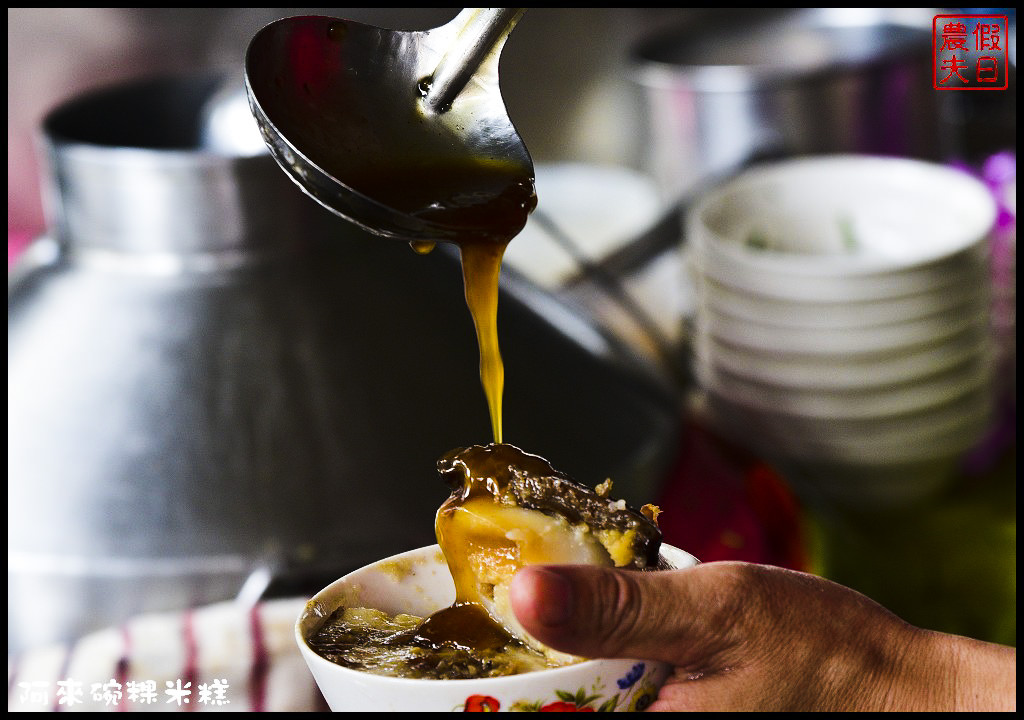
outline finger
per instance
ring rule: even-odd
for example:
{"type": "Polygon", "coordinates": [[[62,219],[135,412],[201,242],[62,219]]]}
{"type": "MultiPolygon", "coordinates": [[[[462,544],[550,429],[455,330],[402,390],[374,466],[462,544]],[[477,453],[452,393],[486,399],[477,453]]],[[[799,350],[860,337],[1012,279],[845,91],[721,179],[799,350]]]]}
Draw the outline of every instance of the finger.
{"type": "Polygon", "coordinates": [[[637,657],[668,662],[678,666],[704,672],[735,643],[732,627],[735,621],[734,604],[728,589],[735,585],[723,576],[723,569],[707,565],[678,571],[639,572],[584,566],[526,567],[516,575],[510,589],[512,607],[526,631],[545,644],[562,651],[587,657],[637,657]]]}

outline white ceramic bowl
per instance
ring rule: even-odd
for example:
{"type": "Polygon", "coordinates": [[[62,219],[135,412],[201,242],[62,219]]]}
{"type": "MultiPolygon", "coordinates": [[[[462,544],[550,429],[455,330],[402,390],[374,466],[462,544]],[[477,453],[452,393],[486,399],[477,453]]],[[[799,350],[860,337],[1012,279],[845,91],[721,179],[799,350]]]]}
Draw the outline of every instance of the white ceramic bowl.
{"type": "Polygon", "coordinates": [[[789,352],[771,352],[743,347],[719,340],[706,333],[694,335],[694,351],[696,361],[753,381],[798,389],[852,390],[899,384],[926,378],[951,369],[990,351],[991,341],[987,327],[974,327],[939,342],[905,349],[898,352],[863,356],[808,355],[789,352]]]}
{"type": "Polygon", "coordinates": [[[731,258],[700,242],[698,234],[689,238],[693,245],[689,257],[694,271],[723,285],[759,296],[802,302],[858,302],[901,297],[951,288],[976,286],[987,281],[989,258],[987,244],[983,242],[972,248],[940,261],[891,272],[862,275],[803,275],[788,273],[776,267],[760,267],[737,263],[731,258]]]}
{"type": "Polygon", "coordinates": [[[703,363],[696,363],[695,372],[701,386],[721,397],[755,410],[781,413],[809,418],[831,419],[880,418],[934,408],[984,388],[992,382],[993,369],[991,354],[984,354],[937,375],[900,384],[884,385],[849,391],[795,389],[751,381],[703,363]]]}
{"type": "Polygon", "coordinates": [[[952,311],[958,307],[976,306],[980,309],[988,300],[985,283],[949,287],[902,297],[852,302],[805,302],[761,296],[728,287],[709,278],[697,275],[694,280],[698,302],[711,312],[749,322],[772,326],[812,329],[868,328],[921,319],[935,314],[952,311]]]}
{"type": "MultiPolygon", "coordinates": [[[[578,702],[590,710],[639,711],[651,703],[671,669],[665,663],[627,659],[602,659],[585,661],[575,665],[512,676],[485,679],[445,680],[407,679],[381,676],[345,668],[318,656],[305,641],[343,603],[371,607],[393,614],[402,612],[424,617],[454,602],[454,585],[439,547],[435,545],[403,553],[372,564],[343,577],[313,596],[298,619],[294,630],[299,648],[329,706],[335,711],[395,711],[404,712],[482,710],[568,710],[578,702]]],[[[675,568],[691,567],[698,562],[689,554],[669,546],[662,546],[662,556],[675,568]]]]}
{"type": "Polygon", "coordinates": [[[708,416],[722,432],[755,451],[781,470],[801,498],[811,505],[819,506],[823,503],[866,508],[889,508],[909,505],[933,496],[950,485],[956,476],[964,453],[981,441],[988,426],[983,423],[947,437],[943,442],[921,451],[869,442],[859,446],[814,445],[799,431],[777,426],[765,426],[760,415],[752,421],[744,419],[746,409],[722,411],[722,401],[709,398],[707,402],[708,416]]]}
{"type": "Polygon", "coordinates": [[[688,222],[688,235],[699,249],[705,249],[732,267],[783,276],[833,279],[891,275],[939,263],[985,245],[996,218],[996,203],[987,188],[977,178],[947,167],[915,160],[849,155],[790,160],[750,170],[706,195],[694,207],[688,222]]]}
{"type": "Polygon", "coordinates": [[[895,438],[883,441],[877,440],[827,439],[820,442],[814,442],[804,439],[790,447],[787,456],[808,461],[827,461],[857,466],[872,466],[924,462],[937,457],[956,456],[966,452],[979,442],[988,426],[988,418],[975,418],[952,430],[935,433],[928,437],[918,437],[911,441],[902,442],[895,438]]]}
{"type": "Polygon", "coordinates": [[[865,465],[923,461],[933,457],[965,452],[979,441],[990,426],[992,415],[992,401],[981,400],[968,414],[958,415],[946,412],[946,408],[898,417],[907,419],[908,428],[898,427],[898,418],[887,418],[882,422],[862,421],[858,424],[848,421],[837,423],[830,420],[799,418],[753,409],[709,393],[708,414],[718,427],[751,448],[774,457],[851,463],[865,465]],[[896,427],[886,432],[880,426],[896,427]]]}
{"type": "Polygon", "coordinates": [[[855,418],[815,418],[762,409],[752,409],[710,392],[708,402],[711,413],[737,429],[744,428],[748,438],[757,435],[769,438],[772,445],[783,446],[802,445],[812,447],[863,447],[870,453],[870,448],[889,448],[899,453],[919,452],[923,448],[933,451],[937,445],[936,439],[952,435],[956,445],[959,439],[989,425],[994,411],[994,394],[986,387],[943,404],[918,411],[879,417],[855,418]]]}
{"type": "Polygon", "coordinates": [[[947,312],[907,321],[867,327],[825,327],[807,328],[765,324],[729,316],[708,308],[701,309],[697,315],[695,326],[697,332],[709,334],[732,345],[765,352],[849,357],[898,352],[910,348],[937,343],[973,329],[984,328],[989,324],[990,314],[986,302],[962,305],[947,312]]]}

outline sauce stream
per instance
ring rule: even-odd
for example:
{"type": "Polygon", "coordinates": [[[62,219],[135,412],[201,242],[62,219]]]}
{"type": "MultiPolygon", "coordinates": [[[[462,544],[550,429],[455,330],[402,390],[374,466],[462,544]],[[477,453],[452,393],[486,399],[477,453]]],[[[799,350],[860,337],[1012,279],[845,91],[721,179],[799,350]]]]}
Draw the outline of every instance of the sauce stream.
{"type": "MultiPolygon", "coordinates": [[[[520,167],[492,159],[439,157],[431,161],[421,158],[393,167],[383,162],[371,170],[335,165],[332,158],[326,158],[325,168],[352,188],[383,205],[437,225],[439,229],[438,241],[452,242],[460,248],[466,300],[475,328],[480,354],[480,376],[488,406],[494,442],[503,442],[502,403],[504,372],[497,332],[497,310],[502,259],[508,243],[519,233],[536,204],[533,177],[520,167]]],[[[410,243],[415,253],[426,254],[433,250],[433,241],[415,240],[410,243]]]]}
{"type": "Polygon", "coordinates": [[[495,444],[502,443],[502,404],[504,381],[504,367],[499,345],[497,329],[497,312],[499,289],[499,280],[502,258],[507,244],[468,243],[461,246],[461,253],[466,299],[476,330],[480,356],[480,376],[489,410],[495,444]]]}

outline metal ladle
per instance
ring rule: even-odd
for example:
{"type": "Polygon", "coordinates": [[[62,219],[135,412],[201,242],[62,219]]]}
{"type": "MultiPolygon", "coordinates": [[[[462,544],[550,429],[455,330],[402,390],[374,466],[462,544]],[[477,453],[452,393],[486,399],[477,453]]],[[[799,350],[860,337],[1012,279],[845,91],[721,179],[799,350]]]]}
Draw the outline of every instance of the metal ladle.
{"type": "Polygon", "coordinates": [[[498,84],[499,53],[509,33],[526,10],[521,8],[465,9],[445,26],[426,31],[395,31],[328,17],[293,17],[274,22],[257,33],[246,52],[246,83],[251,109],[275,158],[300,188],[330,210],[376,234],[413,241],[464,240],[469,236],[487,235],[496,224],[517,233],[535,203],[532,159],[507,115],[498,84]]]}

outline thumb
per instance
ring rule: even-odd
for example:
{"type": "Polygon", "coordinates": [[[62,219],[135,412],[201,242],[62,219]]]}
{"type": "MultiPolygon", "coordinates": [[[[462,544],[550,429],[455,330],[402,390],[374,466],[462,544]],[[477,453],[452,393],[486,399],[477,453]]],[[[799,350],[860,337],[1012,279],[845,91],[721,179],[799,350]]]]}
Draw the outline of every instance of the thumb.
{"type": "MultiPolygon", "coordinates": [[[[718,583],[707,583],[705,566],[670,571],[643,572],[587,566],[530,566],[519,571],[510,586],[510,600],[517,618],[528,633],[541,642],[557,650],[586,657],[623,657],[665,661],[682,667],[702,665],[731,644],[723,635],[721,622],[731,610],[722,605],[733,605],[718,583]]],[[[735,616],[724,627],[735,623],[735,616]]]]}

